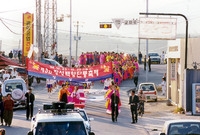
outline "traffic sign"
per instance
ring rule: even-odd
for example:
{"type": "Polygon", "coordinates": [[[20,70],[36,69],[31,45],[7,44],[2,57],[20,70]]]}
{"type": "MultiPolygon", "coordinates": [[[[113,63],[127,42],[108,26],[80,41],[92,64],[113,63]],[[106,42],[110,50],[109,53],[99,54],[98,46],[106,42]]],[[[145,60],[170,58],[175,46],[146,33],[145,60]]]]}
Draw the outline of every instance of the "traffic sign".
{"type": "Polygon", "coordinates": [[[124,20],[123,18],[116,18],[111,20],[113,21],[113,22],[117,28],[118,29],[119,29],[124,20]]]}
{"type": "Polygon", "coordinates": [[[100,24],[100,28],[112,28],[112,24],[104,23],[102,24],[100,24]]]}
{"type": "Polygon", "coordinates": [[[138,19],[134,19],[132,20],[124,20],[124,25],[135,25],[139,23],[139,20],[138,19]]]}

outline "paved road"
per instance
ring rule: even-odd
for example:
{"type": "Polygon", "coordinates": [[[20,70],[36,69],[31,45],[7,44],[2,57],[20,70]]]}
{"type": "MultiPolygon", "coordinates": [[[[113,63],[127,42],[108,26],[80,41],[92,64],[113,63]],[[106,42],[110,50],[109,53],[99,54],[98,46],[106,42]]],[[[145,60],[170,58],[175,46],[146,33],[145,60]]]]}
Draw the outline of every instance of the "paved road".
{"type": "MultiPolygon", "coordinates": [[[[105,113],[105,101],[97,102],[87,102],[85,108],[89,116],[94,118],[94,121],[91,122],[92,126],[92,130],[94,131],[96,135],[112,135],[110,134],[120,135],[124,134],[129,135],[135,134],[136,135],[157,135],[158,133],[160,131],[165,120],[182,118],[186,118],[199,119],[198,117],[193,116],[189,116],[178,114],[173,114],[172,112],[175,108],[175,106],[167,106],[165,97],[159,96],[158,102],[151,102],[145,103],[145,113],[143,117],[139,119],[138,124],[131,124],[131,117],[129,108],[128,103],[128,96],[126,91],[134,87],[133,80],[127,80],[122,83],[120,87],[121,91],[120,91],[122,103],[121,112],[119,115],[118,122],[114,123],[111,120],[111,116],[105,113]],[[156,128],[158,131],[151,131],[156,128]]],[[[13,121],[11,127],[7,127],[3,126],[6,130],[6,135],[26,135],[30,128],[30,121],[27,121],[25,115],[25,110],[15,110],[13,121]]],[[[57,94],[58,90],[53,93],[49,99],[46,88],[45,87],[45,81],[40,84],[33,83],[34,90],[33,91],[36,97],[34,112],[35,115],[37,113],[38,109],[42,109],[42,103],[50,103],[53,101],[57,101],[57,94]]],[[[166,71],[166,65],[152,65],[152,72],[148,72],[148,79],[154,83],[159,84],[163,75],[166,71]]],[[[139,79],[139,83],[146,81],[146,72],[142,68],[143,66],[141,65],[140,75],[139,79]]],[[[103,88],[103,84],[96,82],[94,88],[101,89],[103,88]]]]}

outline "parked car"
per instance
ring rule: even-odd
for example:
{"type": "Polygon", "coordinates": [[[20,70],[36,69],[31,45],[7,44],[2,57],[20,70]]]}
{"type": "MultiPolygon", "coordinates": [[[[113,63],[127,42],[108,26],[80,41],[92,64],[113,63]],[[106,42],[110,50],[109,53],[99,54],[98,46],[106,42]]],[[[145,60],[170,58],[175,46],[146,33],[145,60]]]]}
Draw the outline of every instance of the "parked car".
{"type": "MultiPolygon", "coordinates": [[[[59,66],[62,67],[62,65],[56,61],[52,59],[42,58],[40,62],[46,64],[55,66],[59,66]]],[[[46,80],[46,78],[42,78],[36,77],[37,84],[38,82],[39,84],[41,80],[47,81],[46,80]]]]}
{"type": "Polygon", "coordinates": [[[21,78],[16,78],[12,79],[8,79],[3,82],[2,87],[2,94],[4,98],[5,96],[6,98],[7,94],[11,94],[12,98],[14,101],[14,108],[25,108],[26,104],[25,94],[27,91],[27,89],[25,81],[21,78]]]}
{"type": "Polygon", "coordinates": [[[90,121],[94,120],[94,118],[89,118],[85,110],[83,109],[79,109],[78,111],[81,116],[84,120],[85,126],[86,126],[86,130],[89,132],[91,132],[91,126],[90,121]]]}
{"type": "Polygon", "coordinates": [[[145,94],[145,96],[146,102],[152,100],[156,101],[157,103],[157,97],[158,99],[157,92],[158,94],[157,89],[157,88],[155,84],[156,83],[150,82],[146,82],[144,83],[140,83],[139,86],[139,90],[142,89],[144,94],[145,94]]]}
{"type": "Polygon", "coordinates": [[[56,61],[52,59],[42,58],[40,62],[46,64],[56,66],[58,66],[62,67],[62,65],[56,61]]]}
{"type": "Polygon", "coordinates": [[[161,60],[160,55],[158,53],[152,52],[154,53],[148,53],[148,55],[149,55],[151,59],[151,63],[155,63],[160,64],[161,60]]]}
{"type": "Polygon", "coordinates": [[[200,135],[200,120],[184,119],[179,119],[177,120],[171,120],[165,121],[164,125],[160,134],[159,132],[159,135],[200,135]]]}
{"type": "Polygon", "coordinates": [[[34,77],[27,74],[27,70],[26,67],[19,66],[9,65],[8,66],[4,68],[10,73],[14,70],[14,67],[18,73],[18,77],[19,76],[26,81],[28,77],[28,86],[31,86],[33,82],[34,77]]]}

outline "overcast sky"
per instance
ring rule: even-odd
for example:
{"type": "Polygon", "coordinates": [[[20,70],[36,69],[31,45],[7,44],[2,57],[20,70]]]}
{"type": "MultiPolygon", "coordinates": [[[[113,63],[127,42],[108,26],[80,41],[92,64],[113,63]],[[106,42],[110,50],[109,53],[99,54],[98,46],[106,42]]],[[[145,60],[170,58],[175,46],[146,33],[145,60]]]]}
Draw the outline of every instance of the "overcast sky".
{"type": "MultiPolygon", "coordinates": [[[[118,30],[113,23],[113,29],[99,29],[99,22],[111,22],[113,18],[122,18],[126,20],[137,19],[140,17],[139,14],[141,12],[146,12],[147,6],[147,0],[72,0],[72,16],[73,26],[72,31],[76,31],[76,27],[74,27],[76,21],[80,21],[80,26],[79,31],[81,32],[90,34],[94,33],[99,32],[107,34],[118,35],[130,37],[137,38],[138,34],[138,25],[132,25],[126,26],[122,24],[118,30]]],[[[0,20],[0,40],[6,38],[10,40],[5,44],[10,45],[14,43],[17,44],[21,38],[22,28],[22,13],[29,12],[35,14],[35,0],[2,0],[0,6],[0,19],[3,20],[3,24],[0,20]]],[[[189,23],[189,34],[199,34],[200,28],[199,26],[200,22],[200,10],[199,6],[200,4],[200,0],[148,0],[148,12],[161,13],[178,13],[183,14],[188,17],[189,23]]],[[[59,16],[63,13],[66,17],[70,12],[70,0],[57,0],[57,15],[59,16]]],[[[69,18],[65,17],[64,22],[58,23],[58,31],[68,33],[70,28],[69,25],[69,18]]],[[[180,34],[185,32],[185,20],[178,16],[177,33],[180,34]]],[[[44,6],[42,4],[42,9],[44,6]]],[[[43,18],[43,12],[42,15],[43,18]]]]}

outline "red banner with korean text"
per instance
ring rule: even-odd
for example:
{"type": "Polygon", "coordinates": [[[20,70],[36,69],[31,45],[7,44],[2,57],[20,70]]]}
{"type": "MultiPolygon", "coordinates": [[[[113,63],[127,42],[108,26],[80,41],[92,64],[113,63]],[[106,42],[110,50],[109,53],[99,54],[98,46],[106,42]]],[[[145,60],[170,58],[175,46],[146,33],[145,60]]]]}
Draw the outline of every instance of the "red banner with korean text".
{"type": "Polygon", "coordinates": [[[106,64],[97,65],[89,67],[79,68],[74,68],[64,67],[54,66],[46,64],[41,63],[27,58],[27,67],[28,75],[44,78],[52,79],[57,80],[61,80],[73,82],[81,82],[92,81],[96,81],[108,78],[111,78],[113,73],[112,66],[112,62],[104,63],[106,64]]]}

